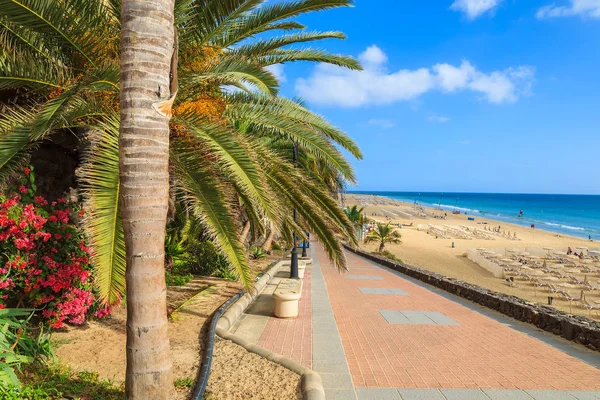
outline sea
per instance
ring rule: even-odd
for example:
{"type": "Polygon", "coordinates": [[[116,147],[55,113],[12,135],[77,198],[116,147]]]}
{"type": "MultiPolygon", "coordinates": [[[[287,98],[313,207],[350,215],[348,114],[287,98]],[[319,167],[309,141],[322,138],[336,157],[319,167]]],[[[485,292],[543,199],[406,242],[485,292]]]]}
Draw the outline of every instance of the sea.
{"type": "Polygon", "coordinates": [[[525,194],[481,193],[400,192],[364,192],[355,191],[347,193],[381,196],[427,207],[440,208],[451,212],[456,210],[468,214],[530,227],[532,223],[537,228],[562,234],[589,239],[596,241],[600,240],[600,195],[525,194]]]}

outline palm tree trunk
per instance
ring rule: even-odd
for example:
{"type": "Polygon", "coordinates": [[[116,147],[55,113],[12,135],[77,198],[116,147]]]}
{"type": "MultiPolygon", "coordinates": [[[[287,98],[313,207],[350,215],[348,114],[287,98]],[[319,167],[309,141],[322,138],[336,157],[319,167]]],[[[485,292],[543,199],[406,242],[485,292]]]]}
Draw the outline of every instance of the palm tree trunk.
{"type": "Polygon", "coordinates": [[[262,246],[262,249],[265,251],[270,251],[272,246],[272,244],[275,234],[275,230],[273,229],[271,229],[265,241],[262,246]]]}
{"type": "Polygon", "coordinates": [[[172,365],[168,335],[164,265],[164,239],[169,197],[169,117],[155,109],[156,103],[166,100],[171,96],[170,73],[174,39],[174,0],[123,0],[121,19],[121,96],[120,161],[121,209],[126,246],[127,318],[127,349],[126,398],[132,400],[152,399],[165,400],[173,397],[172,365]]]}
{"type": "Polygon", "coordinates": [[[384,242],[381,242],[379,246],[379,252],[381,253],[384,249],[384,242]]]}
{"type": "Polygon", "coordinates": [[[240,236],[240,239],[242,243],[245,243],[249,232],[251,227],[251,225],[250,221],[247,221],[246,224],[245,224],[240,236]]]}

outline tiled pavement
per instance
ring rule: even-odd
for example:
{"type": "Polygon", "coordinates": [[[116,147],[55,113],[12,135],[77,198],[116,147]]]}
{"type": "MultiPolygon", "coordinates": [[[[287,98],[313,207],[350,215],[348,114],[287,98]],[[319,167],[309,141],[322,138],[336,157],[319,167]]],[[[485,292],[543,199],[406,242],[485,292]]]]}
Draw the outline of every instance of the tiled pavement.
{"type": "Polygon", "coordinates": [[[473,304],[376,265],[353,254],[347,253],[349,272],[343,275],[332,267],[318,244],[312,244],[314,264],[305,276],[300,318],[293,320],[279,320],[271,317],[272,303],[262,301],[262,306],[253,305],[255,315],[250,311],[236,328],[239,334],[250,326],[248,339],[302,363],[321,374],[328,399],[418,400],[423,399],[479,399],[492,400],[501,399],[574,400],[600,399],[600,355],[489,311],[481,310],[473,304]],[[365,277],[356,280],[349,275],[365,277]],[[391,324],[384,316],[391,316],[391,324]]]}

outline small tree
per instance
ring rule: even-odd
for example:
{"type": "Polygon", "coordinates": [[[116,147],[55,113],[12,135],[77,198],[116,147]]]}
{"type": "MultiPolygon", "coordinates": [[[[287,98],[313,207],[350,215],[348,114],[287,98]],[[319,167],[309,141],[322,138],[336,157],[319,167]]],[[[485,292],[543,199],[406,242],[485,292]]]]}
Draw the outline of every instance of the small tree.
{"type": "Polygon", "coordinates": [[[347,206],[344,210],[344,211],[352,223],[356,228],[361,228],[367,218],[364,215],[364,207],[360,208],[359,209],[357,205],[351,206],[353,207],[347,206]]]}
{"type": "Polygon", "coordinates": [[[383,251],[386,243],[391,243],[396,244],[401,243],[401,234],[393,229],[390,225],[390,223],[386,224],[377,223],[376,228],[368,233],[366,238],[364,242],[366,243],[379,242],[379,252],[383,251]]]}

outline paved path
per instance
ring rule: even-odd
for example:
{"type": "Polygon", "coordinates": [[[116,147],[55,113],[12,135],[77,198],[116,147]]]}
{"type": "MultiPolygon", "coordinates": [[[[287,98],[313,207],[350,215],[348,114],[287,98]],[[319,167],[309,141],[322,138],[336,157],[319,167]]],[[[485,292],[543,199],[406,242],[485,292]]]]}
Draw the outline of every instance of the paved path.
{"type": "Polygon", "coordinates": [[[280,320],[270,317],[269,306],[264,304],[260,323],[252,322],[252,310],[240,321],[237,334],[243,333],[246,327],[253,326],[251,337],[262,346],[297,360],[321,374],[328,399],[449,399],[539,399],[600,399],[600,355],[500,315],[374,264],[351,253],[347,253],[349,272],[341,274],[331,266],[320,246],[315,244],[311,247],[315,265],[305,278],[301,307],[304,313],[312,311],[312,318],[306,318],[307,314],[296,320],[280,320]]]}

